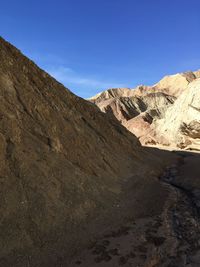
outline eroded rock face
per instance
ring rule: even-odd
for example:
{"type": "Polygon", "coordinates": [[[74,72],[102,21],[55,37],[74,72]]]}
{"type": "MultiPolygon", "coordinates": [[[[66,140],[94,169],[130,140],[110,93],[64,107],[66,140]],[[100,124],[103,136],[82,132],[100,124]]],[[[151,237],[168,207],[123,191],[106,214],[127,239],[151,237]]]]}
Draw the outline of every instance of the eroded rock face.
{"type": "Polygon", "coordinates": [[[169,142],[177,145],[184,148],[190,148],[194,147],[198,148],[200,139],[199,138],[200,113],[200,79],[197,79],[191,83],[188,87],[180,96],[176,101],[173,106],[168,109],[165,116],[162,120],[158,120],[156,124],[157,126],[156,131],[161,135],[165,136],[169,141],[169,142]]]}
{"type": "Polygon", "coordinates": [[[116,88],[114,89],[109,89],[98,94],[93,97],[92,97],[89,99],[91,102],[98,103],[102,101],[117,97],[127,97],[131,95],[132,95],[132,91],[128,88],[116,88]]]}
{"type": "MultiPolygon", "coordinates": [[[[136,135],[143,144],[160,144],[169,146],[170,145],[183,147],[187,147],[194,143],[191,139],[194,136],[198,136],[198,126],[199,121],[198,116],[198,107],[194,106],[191,103],[187,105],[182,101],[183,97],[187,98],[188,94],[192,94],[193,89],[191,89],[200,76],[200,71],[188,72],[164,77],[162,80],[153,86],[147,86],[141,85],[133,89],[125,90],[126,97],[123,97],[123,88],[120,92],[118,88],[115,94],[112,88],[112,95],[109,93],[109,99],[105,100],[105,96],[104,93],[98,95],[97,99],[93,98],[92,101],[103,111],[113,115],[130,131],[136,135]],[[187,117],[191,115],[191,118],[186,122],[174,118],[187,117]],[[177,135],[179,127],[179,134],[182,128],[182,134],[177,135]],[[173,139],[173,135],[178,137],[174,138],[173,139]]],[[[200,146],[196,142],[198,143],[198,137],[195,137],[195,146],[200,146]]],[[[198,98],[199,92],[198,90],[193,97],[198,98]]]]}
{"type": "Polygon", "coordinates": [[[100,109],[102,111],[117,118],[127,129],[138,137],[143,144],[155,142],[154,133],[151,124],[157,119],[163,117],[165,112],[167,108],[173,104],[176,98],[173,96],[168,95],[162,92],[152,92],[148,93],[148,89],[140,86],[135,90],[137,91],[132,90],[132,93],[129,93],[130,97],[119,97],[115,96],[105,100],[103,99],[103,95],[95,101],[93,100],[100,109]]]}
{"type": "Polygon", "coordinates": [[[107,113],[113,115],[122,123],[125,121],[127,121],[135,117],[147,109],[146,104],[138,97],[114,97],[116,98],[111,98],[107,100],[99,102],[97,105],[102,111],[107,113]]]}

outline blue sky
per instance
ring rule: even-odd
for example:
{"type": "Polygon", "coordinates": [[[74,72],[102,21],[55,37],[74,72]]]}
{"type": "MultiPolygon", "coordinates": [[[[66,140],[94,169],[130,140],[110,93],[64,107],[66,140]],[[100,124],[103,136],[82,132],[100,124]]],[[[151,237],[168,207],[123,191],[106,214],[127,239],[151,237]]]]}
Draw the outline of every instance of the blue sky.
{"type": "Polygon", "coordinates": [[[0,16],[0,35],[16,46],[24,53],[32,59],[42,68],[49,72],[79,96],[87,98],[109,87],[134,87],[139,84],[152,85],[165,75],[190,70],[200,69],[200,0],[93,0],[39,0],[30,1],[20,0],[12,0],[8,1],[1,1],[0,16]]]}

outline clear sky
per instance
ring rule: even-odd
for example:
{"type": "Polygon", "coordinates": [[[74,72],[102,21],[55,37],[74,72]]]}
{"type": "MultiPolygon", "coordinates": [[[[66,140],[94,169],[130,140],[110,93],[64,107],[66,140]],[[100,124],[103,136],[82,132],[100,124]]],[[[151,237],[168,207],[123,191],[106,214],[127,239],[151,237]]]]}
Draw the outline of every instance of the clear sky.
{"type": "Polygon", "coordinates": [[[32,59],[42,68],[49,72],[79,96],[88,97],[107,88],[120,87],[134,87],[139,84],[152,85],[165,75],[190,70],[200,69],[200,0],[60,0],[54,1],[48,0],[11,0],[9,1],[1,1],[0,14],[0,35],[16,46],[24,53],[32,59]]]}

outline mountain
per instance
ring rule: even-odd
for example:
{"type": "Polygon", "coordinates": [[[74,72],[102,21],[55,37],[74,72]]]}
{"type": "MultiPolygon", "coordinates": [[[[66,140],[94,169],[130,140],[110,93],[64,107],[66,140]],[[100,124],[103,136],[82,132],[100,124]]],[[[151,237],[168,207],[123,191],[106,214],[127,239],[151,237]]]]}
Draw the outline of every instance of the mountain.
{"type": "Polygon", "coordinates": [[[98,94],[93,97],[92,96],[89,100],[92,102],[97,103],[101,101],[102,100],[106,100],[111,98],[120,97],[127,97],[131,95],[131,90],[128,88],[115,88],[113,89],[109,89],[98,94]]]}
{"type": "Polygon", "coordinates": [[[161,209],[167,195],[166,189],[154,177],[161,172],[165,160],[161,160],[157,153],[151,153],[142,148],[137,138],[128,131],[115,119],[104,114],[92,103],[76,96],[28,59],[18,50],[0,37],[0,95],[1,99],[0,110],[0,167],[0,197],[1,201],[0,210],[0,266],[5,267],[45,267],[66,266],[72,256],[85,246],[96,236],[109,227],[120,224],[125,217],[155,214],[161,209]],[[161,193],[164,199],[158,201],[161,193]],[[133,208],[125,208],[125,203],[133,208]],[[126,197],[132,195],[131,201],[126,197]],[[158,195],[154,192],[157,187],[158,195]],[[159,204],[154,206],[154,201],[159,204]],[[137,190],[133,190],[136,186],[137,190]]]}
{"type": "Polygon", "coordinates": [[[154,87],[139,86],[136,90],[126,89],[111,90],[99,96],[97,105],[102,105],[103,113],[95,104],[95,97],[91,102],[78,97],[24,56],[21,52],[0,37],[0,168],[0,267],[74,267],[79,265],[83,267],[138,266],[152,267],[183,266],[200,266],[199,254],[200,222],[199,218],[200,184],[199,154],[192,152],[163,150],[150,147],[143,147],[135,136],[122,125],[133,128],[143,142],[159,143],[169,142],[179,146],[193,148],[199,141],[199,93],[200,79],[196,76],[180,94],[167,94],[165,90],[156,91],[154,87]]]}
{"type": "Polygon", "coordinates": [[[105,100],[113,98],[124,97],[139,96],[143,96],[150,93],[156,93],[161,92],[175,97],[179,96],[184,89],[186,89],[189,83],[198,78],[200,78],[200,69],[199,71],[193,72],[190,71],[182,73],[178,73],[174,75],[169,75],[162,78],[159,82],[152,86],[140,85],[135,88],[129,89],[131,88],[114,88],[106,90],[88,99],[92,102],[97,104],[98,103],[105,100]]]}
{"type": "MultiPolygon", "coordinates": [[[[94,97],[90,100],[97,105],[102,111],[114,116],[130,131],[136,135],[143,144],[149,144],[157,145],[155,144],[165,145],[180,146],[180,139],[178,142],[178,137],[173,139],[168,133],[172,132],[177,135],[177,131],[175,125],[177,122],[177,127],[180,127],[180,121],[174,120],[173,124],[169,122],[171,117],[176,117],[184,116],[188,113],[191,113],[189,106],[184,104],[182,100],[182,95],[187,98],[187,95],[191,93],[193,84],[200,78],[200,71],[192,72],[179,73],[174,75],[166,76],[153,86],[147,86],[141,85],[133,89],[117,89],[116,94],[112,88],[112,94],[108,94],[109,90],[101,93],[94,97]],[[166,128],[171,127],[169,130],[166,128]]],[[[194,112],[192,122],[198,114],[194,112]]],[[[199,91],[197,90],[195,97],[198,97],[199,91]]],[[[198,147],[194,144],[193,148],[198,147]]],[[[197,127],[196,122],[194,127],[197,127]]],[[[196,139],[194,143],[198,142],[196,139]]]]}
{"type": "Polygon", "coordinates": [[[183,73],[180,73],[173,75],[166,76],[153,87],[157,90],[160,90],[170,95],[176,96],[177,97],[186,89],[190,82],[191,82],[197,78],[195,72],[187,72],[183,73]]]}

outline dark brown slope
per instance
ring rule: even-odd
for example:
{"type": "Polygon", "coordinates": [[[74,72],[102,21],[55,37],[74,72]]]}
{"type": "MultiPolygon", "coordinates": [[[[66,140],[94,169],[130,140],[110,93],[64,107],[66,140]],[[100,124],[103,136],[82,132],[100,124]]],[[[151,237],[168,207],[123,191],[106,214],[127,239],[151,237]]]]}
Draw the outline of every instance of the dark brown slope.
{"type": "MultiPolygon", "coordinates": [[[[100,232],[108,223],[117,222],[114,212],[114,207],[119,207],[118,202],[124,195],[124,182],[129,177],[136,177],[132,179],[139,189],[136,195],[141,198],[148,189],[149,199],[144,197],[144,202],[151,206],[151,196],[154,192],[153,182],[159,188],[157,198],[163,193],[156,181],[152,182],[149,190],[144,183],[145,173],[149,176],[154,173],[153,156],[149,157],[148,165],[144,163],[149,154],[145,153],[136,138],[115,120],[106,116],[94,105],[74,95],[46,73],[25,57],[15,48],[0,38],[0,95],[1,99],[0,108],[0,190],[0,266],[22,266],[60,266],[80,247],[86,243],[96,232],[100,232]],[[137,185],[141,179],[142,187],[137,185]],[[102,226],[101,220],[105,222],[105,226],[102,226]],[[112,216],[109,215],[112,207],[112,216]]],[[[139,209],[135,208],[134,212],[139,214],[142,203],[140,200],[139,209]]],[[[121,211],[119,217],[124,217],[121,211]]],[[[158,204],[162,205],[164,200],[158,204]]]]}

